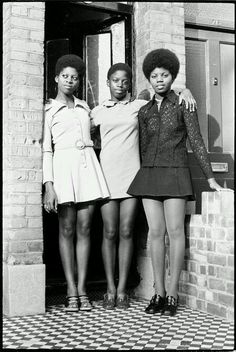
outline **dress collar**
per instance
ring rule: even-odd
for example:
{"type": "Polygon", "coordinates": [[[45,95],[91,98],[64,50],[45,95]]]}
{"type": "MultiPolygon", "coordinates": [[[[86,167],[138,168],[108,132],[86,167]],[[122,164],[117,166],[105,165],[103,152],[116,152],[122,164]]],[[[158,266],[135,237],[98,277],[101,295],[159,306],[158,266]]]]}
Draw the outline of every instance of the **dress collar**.
{"type": "Polygon", "coordinates": [[[107,107],[112,107],[116,105],[117,104],[121,104],[125,105],[134,100],[131,97],[130,93],[127,93],[127,94],[122,100],[118,101],[117,102],[110,99],[105,100],[102,104],[102,106],[107,107]]]}
{"type": "MultiPolygon", "coordinates": [[[[66,104],[61,102],[54,99],[49,99],[45,107],[45,109],[46,111],[53,107],[58,111],[62,108],[67,106],[66,104]]],[[[86,102],[77,98],[78,97],[73,96],[74,100],[74,107],[81,107],[85,109],[85,110],[89,112],[90,110],[86,102]]]]}

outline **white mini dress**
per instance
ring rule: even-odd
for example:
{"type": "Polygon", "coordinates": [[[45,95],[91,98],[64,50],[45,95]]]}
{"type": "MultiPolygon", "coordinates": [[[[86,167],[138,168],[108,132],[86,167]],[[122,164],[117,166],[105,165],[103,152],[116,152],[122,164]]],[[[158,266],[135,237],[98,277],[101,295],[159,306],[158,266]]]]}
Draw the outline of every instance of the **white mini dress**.
{"type": "Polygon", "coordinates": [[[116,199],[132,197],[127,191],[136,174],[140,168],[139,142],[138,123],[137,115],[140,108],[148,102],[145,100],[131,100],[128,94],[126,98],[118,102],[108,100],[96,107],[91,112],[91,118],[96,126],[100,126],[101,142],[100,162],[108,187],[110,194],[110,199],[116,199]]]}
{"type": "Polygon", "coordinates": [[[69,202],[79,203],[103,199],[110,196],[103,173],[93,148],[93,143],[90,136],[90,119],[89,114],[90,110],[87,104],[83,101],[74,97],[74,108],[69,108],[64,104],[51,98],[49,102],[45,107],[44,135],[43,144],[43,183],[50,181],[52,182],[58,198],[58,204],[69,202]]]}

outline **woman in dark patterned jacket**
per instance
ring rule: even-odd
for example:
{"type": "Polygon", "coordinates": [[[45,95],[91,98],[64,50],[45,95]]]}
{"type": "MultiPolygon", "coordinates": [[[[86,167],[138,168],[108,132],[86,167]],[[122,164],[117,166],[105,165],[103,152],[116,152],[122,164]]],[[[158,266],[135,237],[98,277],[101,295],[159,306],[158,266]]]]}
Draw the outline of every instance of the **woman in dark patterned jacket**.
{"type": "Polygon", "coordinates": [[[179,70],[179,61],[176,55],[168,49],[157,49],[149,53],[145,58],[143,64],[143,72],[155,91],[153,99],[140,109],[138,115],[140,139],[141,167],[130,186],[128,191],[129,195],[141,196],[149,228],[150,247],[155,289],[155,293],[145,311],[150,314],[160,312],[174,315],[177,309],[178,297],[178,285],[184,259],[185,245],[184,222],[186,201],[194,198],[191,177],[187,160],[186,140],[188,136],[193,151],[208,182],[211,189],[219,191],[223,189],[214,179],[208,155],[201,135],[196,111],[189,111],[184,104],[178,105],[178,97],[171,88],[179,70]],[[170,242],[170,284],[166,293],[164,281],[165,265],[165,234],[167,230],[170,242]]]}

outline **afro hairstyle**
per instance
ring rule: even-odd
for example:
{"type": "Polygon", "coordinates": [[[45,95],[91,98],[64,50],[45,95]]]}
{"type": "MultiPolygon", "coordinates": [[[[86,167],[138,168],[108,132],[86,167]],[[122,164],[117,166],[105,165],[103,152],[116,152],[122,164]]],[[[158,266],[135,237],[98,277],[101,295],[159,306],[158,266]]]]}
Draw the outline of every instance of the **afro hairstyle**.
{"type": "Polygon", "coordinates": [[[148,53],[144,59],[142,67],[145,76],[149,81],[151,72],[156,68],[161,68],[167,69],[171,74],[174,81],[179,71],[179,69],[180,65],[179,60],[175,54],[171,51],[167,49],[161,48],[152,51],[148,53]]]}
{"type": "Polygon", "coordinates": [[[117,63],[113,65],[112,65],[108,71],[107,75],[107,79],[109,80],[111,75],[115,72],[118,71],[125,71],[127,74],[130,80],[132,79],[132,71],[129,65],[125,63],[117,63]]]}
{"type": "Polygon", "coordinates": [[[60,57],[57,61],[55,67],[55,75],[59,75],[62,70],[67,67],[71,67],[75,68],[78,73],[79,77],[83,77],[85,70],[86,67],[84,62],[83,61],[79,56],[71,54],[67,54],[60,57]]]}

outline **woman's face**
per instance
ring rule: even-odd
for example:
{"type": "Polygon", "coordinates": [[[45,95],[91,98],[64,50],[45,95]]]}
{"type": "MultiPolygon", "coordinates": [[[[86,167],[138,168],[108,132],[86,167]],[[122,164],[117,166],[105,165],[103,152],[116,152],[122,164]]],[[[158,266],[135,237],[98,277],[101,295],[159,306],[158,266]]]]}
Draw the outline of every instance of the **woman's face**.
{"type": "Polygon", "coordinates": [[[149,80],[156,94],[161,96],[166,94],[171,88],[173,81],[171,73],[167,69],[163,68],[156,67],[151,73],[150,75],[150,79],[149,80]]]}
{"type": "Polygon", "coordinates": [[[58,92],[60,92],[66,95],[71,95],[78,87],[80,82],[79,81],[79,77],[78,73],[76,69],[72,67],[66,67],[61,71],[59,75],[55,77],[55,80],[58,85],[58,92]]]}
{"type": "Polygon", "coordinates": [[[112,100],[118,101],[123,99],[127,94],[128,90],[130,86],[130,80],[128,75],[126,71],[121,70],[117,70],[119,71],[114,72],[107,81],[107,84],[110,89],[111,97],[112,100]]]}

